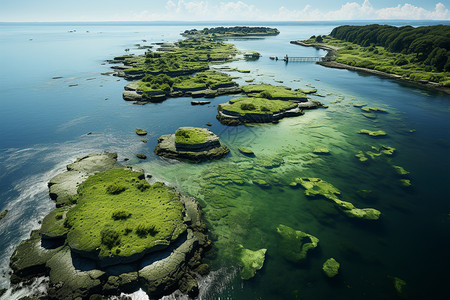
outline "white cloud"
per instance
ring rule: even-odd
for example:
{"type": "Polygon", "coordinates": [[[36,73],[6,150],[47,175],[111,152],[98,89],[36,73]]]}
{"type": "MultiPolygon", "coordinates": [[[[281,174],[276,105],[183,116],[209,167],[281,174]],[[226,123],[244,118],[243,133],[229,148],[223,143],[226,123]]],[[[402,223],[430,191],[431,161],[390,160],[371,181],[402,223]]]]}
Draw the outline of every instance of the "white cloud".
{"type": "Polygon", "coordinates": [[[168,0],[165,5],[163,11],[156,12],[152,10],[136,12],[133,17],[134,20],[145,21],[175,20],[186,21],[201,21],[222,20],[245,21],[286,21],[339,20],[375,20],[379,19],[438,20],[450,20],[450,15],[449,11],[443,3],[437,3],[434,10],[427,10],[422,7],[415,6],[407,3],[393,7],[388,7],[379,9],[375,9],[369,0],[365,0],[361,2],[348,2],[342,5],[339,9],[330,11],[322,11],[309,4],[299,9],[291,9],[282,5],[275,13],[263,11],[254,5],[250,5],[243,1],[233,1],[223,2],[203,0],[168,0]]]}
{"type": "Polygon", "coordinates": [[[417,20],[421,19],[436,20],[450,20],[450,15],[448,10],[443,3],[437,3],[434,11],[429,11],[421,7],[418,7],[407,3],[403,5],[399,5],[395,7],[390,7],[379,9],[375,9],[372,5],[369,0],[365,0],[362,4],[355,2],[348,2],[343,5],[338,10],[325,12],[314,9],[309,5],[306,5],[303,9],[297,10],[290,10],[283,6],[279,8],[278,14],[274,15],[272,19],[281,20],[296,20],[300,21],[305,20],[365,20],[388,19],[402,19],[417,20]]]}
{"type": "Polygon", "coordinates": [[[443,3],[437,3],[434,11],[428,11],[423,8],[414,6],[410,4],[399,5],[395,7],[389,8],[384,8],[377,11],[378,17],[382,19],[429,19],[440,20],[449,19],[450,15],[448,10],[443,3]]]}

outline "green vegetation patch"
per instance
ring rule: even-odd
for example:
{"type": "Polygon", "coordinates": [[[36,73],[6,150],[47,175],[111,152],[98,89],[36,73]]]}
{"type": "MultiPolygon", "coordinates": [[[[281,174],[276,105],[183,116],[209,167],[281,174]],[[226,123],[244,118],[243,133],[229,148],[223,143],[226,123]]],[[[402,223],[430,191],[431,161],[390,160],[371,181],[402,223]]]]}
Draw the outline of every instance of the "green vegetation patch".
{"type": "Polygon", "coordinates": [[[276,100],[286,100],[301,101],[305,101],[308,99],[304,93],[298,91],[294,91],[287,87],[283,86],[276,86],[268,84],[257,84],[255,85],[248,85],[242,87],[243,91],[250,97],[257,97],[276,100]]]}
{"type": "Polygon", "coordinates": [[[261,249],[254,251],[245,248],[241,245],[239,245],[240,252],[239,257],[240,262],[242,265],[241,275],[241,279],[247,280],[255,276],[256,271],[261,269],[263,267],[265,259],[265,255],[268,249],[261,249]]]}
{"type": "Polygon", "coordinates": [[[385,109],[373,107],[364,106],[366,107],[362,107],[361,110],[363,110],[363,111],[368,113],[373,112],[387,112],[387,110],[385,109]]]}
{"type": "Polygon", "coordinates": [[[226,111],[238,113],[243,116],[250,113],[255,114],[274,114],[286,111],[287,110],[295,108],[298,104],[290,101],[275,100],[271,100],[264,98],[260,98],[246,97],[244,98],[239,98],[230,100],[228,105],[223,106],[223,111],[226,112],[226,111]]]}
{"type": "Polygon", "coordinates": [[[372,131],[364,129],[362,129],[357,133],[362,134],[366,134],[373,137],[382,136],[386,136],[387,134],[386,132],[382,130],[372,131]]]}
{"type": "Polygon", "coordinates": [[[98,252],[98,257],[119,256],[130,256],[144,251],[158,245],[167,245],[185,231],[182,213],[183,207],[176,192],[161,183],[149,184],[146,180],[141,180],[144,173],[121,169],[114,169],[95,174],[82,183],[78,190],[78,200],[76,205],[70,209],[64,222],[65,229],[68,231],[67,240],[71,248],[85,252],[98,252]]]}
{"type": "Polygon", "coordinates": [[[323,197],[332,201],[336,206],[339,209],[346,215],[351,218],[363,219],[370,220],[376,220],[380,218],[381,212],[375,209],[371,208],[362,208],[364,209],[357,208],[350,202],[340,200],[339,197],[341,193],[338,189],[331,184],[319,178],[295,178],[295,182],[301,185],[305,190],[305,195],[311,197],[323,197]]]}
{"type": "Polygon", "coordinates": [[[322,268],[325,274],[330,278],[334,277],[334,276],[338,275],[339,271],[340,265],[334,258],[330,258],[323,264],[323,268],[322,268]]]}
{"type": "Polygon", "coordinates": [[[205,70],[209,68],[209,62],[214,61],[228,61],[236,54],[237,50],[233,45],[215,41],[209,38],[189,38],[189,39],[177,42],[167,51],[161,52],[148,52],[144,55],[127,59],[127,63],[131,64],[134,67],[123,71],[127,74],[134,74],[141,73],[153,75],[164,74],[169,75],[175,73],[193,73],[205,70]]]}
{"type": "Polygon", "coordinates": [[[183,127],[178,129],[175,133],[175,142],[178,144],[190,144],[188,145],[200,144],[206,142],[208,138],[211,134],[210,134],[205,130],[201,128],[185,127],[183,127]]]}
{"type": "Polygon", "coordinates": [[[174,90],[183,90],[212,89],[216,89],[222,86],[229,86],[236,85],[228,74],[212,71],[206,71],[204,72],[200,72],[194,75],[188,75],[171,77],[165,74],[151,75],[146,75],[142,80],[138,81],[138,91],[145,95],[152,95],[172,92],[174,90]]]}
{"type": "Polygon", "coordinates": [[[281,224],[277,228],[277,232],[281,239],[280,247],[282,250],[283,255],[288,261],[297,262],[306,259],[308,252],[318,246],[319,239],[311,235],[306,233],[299,230],[298,231],[285,225],[281,224]]]}

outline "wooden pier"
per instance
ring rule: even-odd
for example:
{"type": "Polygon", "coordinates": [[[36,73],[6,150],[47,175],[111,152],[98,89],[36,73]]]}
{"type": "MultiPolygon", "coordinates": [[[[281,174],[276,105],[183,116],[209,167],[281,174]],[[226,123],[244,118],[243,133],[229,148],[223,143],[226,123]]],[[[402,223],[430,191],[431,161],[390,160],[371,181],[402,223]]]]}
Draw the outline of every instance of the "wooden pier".
{"type": "Polygon", "coordinates": [[[290,57],[286,56],[282,59],[286,62],[315,62],[330,61],[330,58],[326,57],[327,56],[321,57],[290,57]]]}

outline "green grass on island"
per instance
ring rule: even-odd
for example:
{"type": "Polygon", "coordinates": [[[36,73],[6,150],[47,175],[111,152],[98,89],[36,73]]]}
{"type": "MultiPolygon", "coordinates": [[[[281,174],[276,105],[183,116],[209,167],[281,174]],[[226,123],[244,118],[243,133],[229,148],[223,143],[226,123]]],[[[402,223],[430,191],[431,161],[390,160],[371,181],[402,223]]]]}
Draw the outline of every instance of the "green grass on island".
{"type": "Polygon", "coordinates": [[[243,98],[232,99],[228,102],[231,104],[222,106],[223,110],[226,114],[227,111],[238,113],[242,116],[250,113],[253,114],[274,114],[286,111],[287,110],[295,108],[298,104],[290,101],[274,100],[270,100],[265,98],[247,97],[243,98]]]}
{"type": "Polygon", "coordinates": [[[162,52],[148,52],[144,55],[139,56],[127,59],[127,63],[131,64],[133,68],[127,69],[123,72],[130,74],[134,74],[139,73],[156,75],[161,73],[168,74],[176,72],[193,73],[205,70],[209,68],[209,62],[216,61],[228,61],[238,52],[234,45],[203,38],[191,38],[183,41],[176,42],[174,46],[162,52]]]}
{"type": "Polygon", "coordinates": [[[205,72],[200,72],[191,76],[180,76],[172,77],[165,74],[153,75],[146,75],[143,79],[138,81],[138,91],[142,93],[143,95],[155,93],[168,93],[174,90],[183,90],[208,89],[216,89],[219,87],[226,85],[234,85],[232,78],[228,74],[212,71],[207,71],[205,72]]]}
{"type": "Polygon", "coordinates": [[[257,84],[253,85],[242,86],[243,91],[249,96],[252,97],[271,99],[276,100],[289,100],[306,101],[307,99],[306,95],[302,92],[291,90],[290,88],[283,86],[276,86],[268,84],[257,84]]]}
{"type": "Polygon", "coordinates": [[[339,48],[336,52],[336,62],[358,67],[366,68],[397,75],[414,81],[425,80],[439,83],[446,87],[450,86],[450,51],[449,46],[450,26],[439,25],[414,28],[410,26],[396,28],[388,25],[368,25],[366,26],[342,26],[335,28],[329,36],[314,36],[304,42],[309,44],[328,45],[339,48]]]}
{"type": "MultiPolygon", "coordinates": [[[[142,252],[157,245],[167,245],[185,231],[185,226],[183,222],[183,206],[174,190],[161,183],[149,184],[146,180],[141,180],[143,173],[121,169],[114,169],[98,173],[90,177],[79,186],[77,204],[70,209],[65,220],[59,222],[67,229],[67,241],[71,248],[80,251],[98,253],[99,257],[121,256],[125,257],[142,252]]],[[[59,214],[58,216],[61,220],[63,215],[59,214]]],[[[43,224],[43,228],[48,225],[43,224]]]]}
{"type": "Polygon", "coordinates": [[[193,36],[202,36],[217,37],[240,36],[258,36],[277,35],[279,34],[279,30],[275,28],[263,27],[256,27],[238,26],[233,27],[223,27],[205,28],[202,30],[193,29],[191,30],[186,30],[182,35],[186,37],[193,36]]]}
{"type": "Polygon", "coordinates": [[[186,144],[190,145],[199,144],[206,142],[208,138],[211,134],[208,134],[208,131],[204,130],[200,128],[188,128],[184,127],[186,128],[179,128],[175,133],[175,142],[178,144],[186,144]]]}

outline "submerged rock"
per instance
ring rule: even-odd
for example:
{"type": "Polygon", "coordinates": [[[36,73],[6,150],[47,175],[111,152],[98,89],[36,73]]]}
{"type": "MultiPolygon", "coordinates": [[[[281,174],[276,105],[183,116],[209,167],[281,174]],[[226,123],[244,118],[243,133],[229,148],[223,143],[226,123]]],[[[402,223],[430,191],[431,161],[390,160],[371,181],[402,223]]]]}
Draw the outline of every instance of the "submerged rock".
{"type": "Polygon", "coordinates": [[[410,172],[406,171],[403,167],[399,166],[393,165],[393,167],[396,173],[400,176],[406,176],[410,174],[410,172]]]}
{"type": "Polygon", "coordinates": [[[209,104],[212,102],[210,101],[196,101],[192,100],[190,103],[192,104],[190,105],[204,105],[209,104]]]}
{"type": "Polygon", "coordinates": [[[323,264],[323,268],[322,268],[326,275],[330,278],[335,277],[339,272],[340,265],[334,258],[330,258],[323,264]]]}
{"type": "Polygon", "coordinates": [[[362,107],[361,110],[363,110],[363,111],[368,113],[373,112],[381,112],[385,113],[388,111],[385,109],[365,106],[366,107],[362,107]]]}
{"type": "Polygon", "coordinates": [[[147,135],[147,131],[139,128],[136,128],[136,134],[140,136],[144,136],[147,135]]]}
{"type": "Polygon", "coordinates": [[[380,149],[380,152],[388,156],[392,156],[395,153],[396,149],[396,148],[384,145],[382,145],[380,149]]]}
{"type": "Polygon", "coordinates": [[[305,259],[309,251],[317,247],[319,242],[319,239],[311,235],[298,230],[297,231],[285,225],[280,224],[277,228],[277,232],[281,238],[281,242],[280,244],[283,255],[286,259],[292,262],[298,262],[305,259]]]}
{"type": "Polygon", "coordinates": [[[175,134],[161,136],[158,140],[158,144],[155,148],[154,151],[157,155],[169,158],[185,160],[193,162],[199,162],[214,159],[218,159],[226,156],[229,152],[228,148],[220,143],[219,137],[206,128],[186,127],[180,127],[175,134]]]}
{"type": "Polygon", "coordinates": [[[8,212],[8,210],[3,210],[5,211],[0,212],[0,220],[2,220],[5,216],[6,218],[6,216],[8,212]]]}
{"type": "Polygon", "coordinates": [[[407,188],[411,187],[412,185],[410,180],[408,179],[400,179],[401,186],[407,188]]]}
{"type": "Polygon", "coordinates": [[[249,156],[254,156],[254,152],[251,150],[243,147],[239,147],[238,150],[243,154],[249,156]]]}
{"type": "Polygon", "coordinates": [[[365,155],[363,151],[359,151],[359,153],[354,156],[359,159],[360,162],[366,162],[368,159],[365,155]]]}
{"type": "Polygon", "coordinates": [[[242,265],[241,276],[242,280],[247,280],[255,276],[256,271],[261,269],[263,267],[265,259],[265,255],[268,249],[261,249],[254,251],[245,248],[241,245],[239,245],[240,251],[239,260],[242,265]]]}
{"type": "Polygon", "coordinates": [[[384,136],[385,136],[388,134],[384,131],[380,130],[376,131],[372,131],[364,129],[361,129],[358,133],[362,134],[366,134],[373,137],[384,136]]]}
{"type": "Polygon", "coordinates": [[[142,153],[138,153],[137,155],[136,153],[137,158],[145,160],[147,157],[146,155],[142,153]]]}
{"type": "Polygon", "coordinates": [[[341,193],[338,189],[331,184],[321,179],[317,178],[296,178],[295,181],[300,184],[305,188],[305,192],[306,196],[313,197],[322,196],[331,201],[348,217],[360,219],[375,220],[379,219],[381,212],[375,209],[371,208],[365,208],[361,209],[355,207],[352,203],[340,200],[339,197],[341,193]]]}
{"type": "Polygon", "coordinates": [[[408,294],[407,293],[407,286],[406,281],[397,277],[391,276],[387,276],[392,280],[394,287],[394,288],[398,296],[402,298],[407,298],[408,294]]]}
{"type": "Polygon", "coordinates": [[[330,154],[330,152],[328,148],[322,147],[316,147],[315,149],[314,147],[313,153],[316,154],[322,155],[326,154],[330,154]]]}
{"type": "Polygon", "coordinates": [[[375,119],[377,116],[373,113],[362,113],[363,116],[370,119],[375,119]]]}

